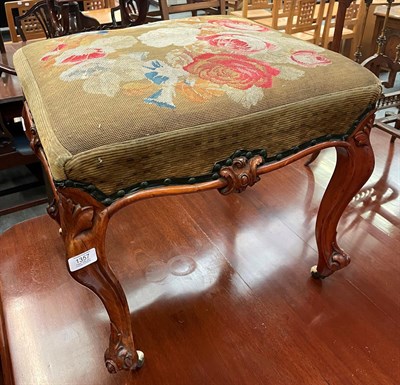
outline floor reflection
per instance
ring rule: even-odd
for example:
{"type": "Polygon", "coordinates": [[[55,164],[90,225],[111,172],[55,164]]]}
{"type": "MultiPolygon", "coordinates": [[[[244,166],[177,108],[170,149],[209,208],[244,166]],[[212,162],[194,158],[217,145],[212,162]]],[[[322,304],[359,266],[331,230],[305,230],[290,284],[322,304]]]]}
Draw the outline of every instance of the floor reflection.
{"type": "Polygon", "coordinates": [[[398,187],[399,180],[393,180],[388,176],[393,175],[398,177],[400,174],[399,160],[394,157],[395,151],[395,147],[394,143],[389,142],[388,147],[387,156],[381,176],[375,181],[367,183],[352,200],[349,206],[352,210],[346,210],[344,217],[352,219],[346,222],[346,230],[350,230],[363,219],[366,220],[386,233],[390,234],[400,227],[400,204],[398,187]],[[394,167],[398,171],[393,171],[394,167]]]}

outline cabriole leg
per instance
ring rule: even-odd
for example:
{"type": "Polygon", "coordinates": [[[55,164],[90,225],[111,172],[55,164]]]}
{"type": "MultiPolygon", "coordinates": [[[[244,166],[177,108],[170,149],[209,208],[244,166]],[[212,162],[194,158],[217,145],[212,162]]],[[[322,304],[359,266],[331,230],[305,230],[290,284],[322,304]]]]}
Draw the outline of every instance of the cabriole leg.
{"type": "Polygon", "coordinates": [[[336,167],[321,202],[317,217],[316,226],[316,240],[319,254],[318,265],[311,268],[311,273],[314,278],[324,278],[330,275],[337,270],[341,269],[350,263],[350,258],[338,245],[336,240],[337,226],[341,216],[348,204],[354,196],[368,180],[372,173],[374,168],[374,155],[370,144],[369,137],[370,131],[373,123],[374,115],[371,114],[361,122],[355,131],[347,140],[348,146],[336,147],[337,155],[337,160],[336,167]]]}
{"type": "Polygon", "coordinates": [[[76,192],[71,189],[65,189],[58,194],[59,200],[59,215],[62,234],[66,248],[69,272],[74,279],[94,292],[102,301],[109,315],[111,326],[109,346],[105,353],[105,362],[109,372],[114,373],[121,369],[128,370],[135,369],[143,365],[144,357],[143,353],[135,350],[128,303],[122,288],[107,262],[105,254],[105,235],[109,219],[107,211],[102,205],[83,192],[76,192]]]}

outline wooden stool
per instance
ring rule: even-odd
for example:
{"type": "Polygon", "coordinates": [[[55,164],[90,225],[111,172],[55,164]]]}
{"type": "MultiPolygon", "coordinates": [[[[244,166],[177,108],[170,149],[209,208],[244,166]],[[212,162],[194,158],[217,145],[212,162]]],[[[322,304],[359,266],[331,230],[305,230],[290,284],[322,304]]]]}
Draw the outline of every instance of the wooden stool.
{"type": "Polygon", "coordinates": [[[209,16],[167,21],[121,30],[90,32],[30,44],[17,52],[14,61],[27,101],[24,116],[32,147],[41,159],[53,184],[55,199],[48,212],[59,223],[66,250],[67,263],[71,276],[98,295],[108,312],[111,323],[110,343],[104,357],[109,372],[140,367],[143,362],[143,354],[135,350],[127,300],[121,285],[109,266],[105,252],[105,235],[108,222],[117,211],[131,203],[153,197],[217,189],[223,194],[241,191],[259,181],[259,175],[275,170],[324,148],[335,147],[337,152],[337,166],[320,205],[316,227],[316,238],[319,252],[318,265],[312,271],[313,276],[323,278],[346,266],[351,259],[336,243],[336,226],[349,201],[368,179],[374,167],[374,159],[369,140],[369,133],[374,117],[374,105],[380,94],[380,83],[372,73],[340,55],[298,40],[244,19],[221,16],[209,16]]]}

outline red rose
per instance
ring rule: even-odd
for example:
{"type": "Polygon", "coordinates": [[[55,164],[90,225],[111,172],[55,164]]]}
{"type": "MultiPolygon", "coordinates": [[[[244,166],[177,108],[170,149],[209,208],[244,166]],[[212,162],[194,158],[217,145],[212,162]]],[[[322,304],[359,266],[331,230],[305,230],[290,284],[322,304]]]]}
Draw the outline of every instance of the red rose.
{"type": "Polygon", "coordinates": [[[225,54],[217,54],[205,53],[194,58],[193,62],[183,67],[183,69],[192,74],[196,75],[202,79],[218,84],[227,85],[233,88],[244,90],[251,88],[253,86],[264,88],[270,88],[272,85],[272,78],[281,72],[277,69],[272,67],[266,63],[256,59],[253,59],[243,55],[225,54]]]}

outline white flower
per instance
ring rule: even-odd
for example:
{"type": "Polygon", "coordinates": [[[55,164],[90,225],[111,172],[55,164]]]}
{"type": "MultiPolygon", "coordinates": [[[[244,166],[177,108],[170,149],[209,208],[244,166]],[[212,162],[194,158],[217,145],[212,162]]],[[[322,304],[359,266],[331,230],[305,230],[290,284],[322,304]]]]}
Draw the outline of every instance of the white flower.
{"type": "Polygon", "coordinates": [[[70,82],[77,80],[84,80],[102,73],[103,72],[110,71],[114,64],[116,60],[100,59],[94,59],[76,65],[61,73],[60,78],[61,80],[70,82]]]}
{"type": "Polygon", "coordinates": [[[91,47],[98,47],[104,49],[105,47],[113,49],[113,51],[120,49],[123,49],[131,47],[136,44],[138,42],[136,38],[132,36],[112,36],[110,37],[105,37],[94,41],[88,46],[91,47]]]}
{"type": "Polygon", "coordinates": [[[112,97],[120,90],[121,79],[118,74],[110,72],[106,73],[103,73],[98,76],[93,77],[89,78],[85,81],[83,85],[83,89],[87,92],[93,94],[102,94],[107,96],[112,97]]]}
{"type": "Polygon", "coordinates": [[[256,105],[264,96],[263,90],[261,88],[254,86],[246,90],[240,90],[232,88],[228,86],[223,86],[227,96],[235,102],[241,104],[244,108],[249,108],[256,105]]]}
{"type": "Polygon", "coordinates": [[[300,70],[301,69],[294,68],[290,66],[280,66],[279,68],[280,70],[280,75],[279,73],[278,77],[285,80],[296,80],[304,76],[304,71],[300,70]]]}
{"type": "Polygon", "coordinates": [[[200,33],[199,29],[195,28],[185,27],[176,27],[174,28],[161,28],[147,32],[139,36],[138,39],[144,44],[149,46],[158,48],[165,47],[172,45],[179,46],[184,46],[192,44],[196,42],[196,36],[200,33]]]}

